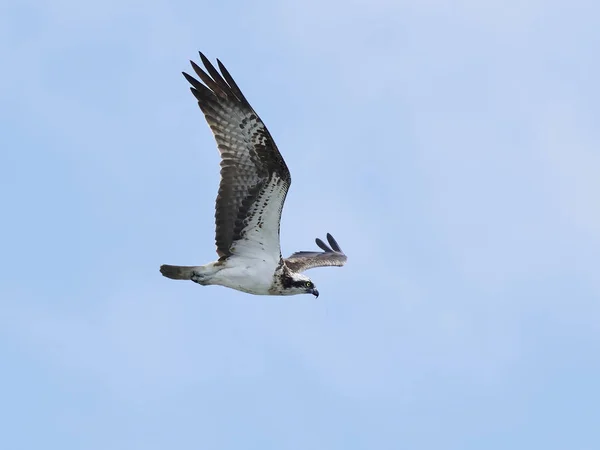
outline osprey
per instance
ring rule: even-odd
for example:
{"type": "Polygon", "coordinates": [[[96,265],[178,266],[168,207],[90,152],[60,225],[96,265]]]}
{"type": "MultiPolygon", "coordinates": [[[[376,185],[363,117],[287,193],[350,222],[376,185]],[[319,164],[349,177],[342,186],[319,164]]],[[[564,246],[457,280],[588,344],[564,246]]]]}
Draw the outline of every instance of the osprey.
{"type": "Polygon", "coordinates": [[[201,52],[201,59],[208,73],[191,61],[192,68],[204,84],[184,72],[184,76],[191,85],[191,89],[215,137],[221,157],[221,178],[216,204],[216,244],[219,260],[202,266],[184,266],[162,265],[159,270],[165,277],[181,280],[191,280],[202,285],[220,285],[255,295],[291,295],[308,293],[318,297],[319,293],[314,284],[303,272],[314,267],[331,266],[343,266],[347,258],[333,237],[327,233],[328,246],[320,239],[315,239],[322,252],[304,251],[296,252],[286,259],[282,258],[280,247],[280,222],[283,205],[291,182],[290,172],[267,128],[248,102],[223,64],[217,60],[220,73],[201,52]]]}

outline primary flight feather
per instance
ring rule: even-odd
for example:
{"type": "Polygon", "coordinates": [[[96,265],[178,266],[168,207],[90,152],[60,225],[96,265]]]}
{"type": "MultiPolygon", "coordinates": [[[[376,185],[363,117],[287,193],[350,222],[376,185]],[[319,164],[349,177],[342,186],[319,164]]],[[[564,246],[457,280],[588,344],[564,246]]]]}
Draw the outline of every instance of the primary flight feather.
{"type": "Polygon", "coordinates": [[[160,272],[168,278],[191,280],[202,285],[220,285],[256,295],[291,295],[309,293],[318,297],[319,293],[312,281],[301,272],[315,267],[344,265],[347,258],[333,237],[327,233],[328,247],[321,239],[315,239],[322,252],[300,251],[285,259],[281,257],[280,242],[280,222],[282,209],[291,181],[290,172],[267,128],[248,102],[223,64],[217,60],[220,73],[201,52],[200,57],[207,73],[191,60],[192,68],[202,82],[184,72],[184,76],[191,85],[191,89],[215,137],[221,157],[221,179],[217,197],[215,218],[216,228],[215,239],[219,260],[203,266],[183,266],[161,265],[160,272]]]}

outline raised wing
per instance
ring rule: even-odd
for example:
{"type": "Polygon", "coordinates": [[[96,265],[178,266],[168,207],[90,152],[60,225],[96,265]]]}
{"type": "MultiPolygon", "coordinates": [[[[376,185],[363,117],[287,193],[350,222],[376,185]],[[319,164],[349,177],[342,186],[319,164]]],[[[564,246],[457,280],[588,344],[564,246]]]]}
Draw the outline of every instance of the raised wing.
{"type": "Polygon", "coordinates": [[[215,217],[217,254],[224,259],[233,254],[243,254],[247,256],[263,257],[267,254],[278,262],[281,256],[279,242],[279,225],[282,209],[291,181],[290,173],[267,128],[250,105],[223,64],[217,59],[220,74],[204,55],[199,53],[208,74],[191,60],[192,68],[204,84],[184,72],[185,79],[192,85],[191,89],[215,137],[221,157],[221,179],[217,198],[215,217]]]}
{"type": "Polygon", "coordinates": [[[324,251],[322,252],[301,251],[293,254],[284,261],[287,267],[296,272],[303,272],[311,268],[329,266],[342,266],[347,262],[347,257],[343,252],[335,239],[328,232],[327,239],[330,247],[318,238],[314,242],[324,251]]]}

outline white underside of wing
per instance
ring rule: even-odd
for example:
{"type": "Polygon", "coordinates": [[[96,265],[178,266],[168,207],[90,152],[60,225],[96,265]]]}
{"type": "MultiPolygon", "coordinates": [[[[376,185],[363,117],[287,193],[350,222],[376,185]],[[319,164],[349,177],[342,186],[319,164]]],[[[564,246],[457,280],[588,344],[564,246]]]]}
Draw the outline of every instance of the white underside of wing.
{"type": "Polygon", "coordinates": [[[230,250],[233,256],[264,262],[273,267],[273,271],[280,261],[279,223],[282,206],[287,190],[287,185],[285,181],[274,176],[259,194],[250,209],[245,220],[246,225],[241,234],[241,238],[234,242],[230,250]]]}

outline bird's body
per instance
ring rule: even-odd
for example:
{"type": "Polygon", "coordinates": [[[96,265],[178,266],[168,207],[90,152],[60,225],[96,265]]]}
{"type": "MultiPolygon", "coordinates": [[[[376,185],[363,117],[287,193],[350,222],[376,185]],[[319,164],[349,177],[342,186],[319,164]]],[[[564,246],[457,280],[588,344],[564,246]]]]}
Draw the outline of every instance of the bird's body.
{"type": "Polygon", "coordinates": [[[190,278],[197,283],[204,285],[220,285],[248,293],[258,295],[269,295],[271,289],[273,284],[273,275],[278,267],[270,261],[265,261],[260,259],[243,257],[231,257],[224,261],[217,261],[204,266],[194,268],[190,278]]]}
{"type": "Polygon", "coordinates": [[[331,235],[327,235],[330,247],[317,238],[317,243],[324,252],[298,252],[284,260],[281,255],[279,237],[279,227],[283,205],[291,182],[290,173],[268,130],[242,94],[239,88],[223,65],[219,62],[220,74],[204,56],[200,54],[208,74],[191,61],[192,67],[204,84],[185,73],[183,74],[193,87],[191,89],[215,136],[221,156],[221,181],[216,203],[216,240],[218,260],[203,266],[161,266],[161,273],[168,278],[191,280],[202,285],[220,285],[255,295],[289,295],[308,293],[318,296],[318,292],[310,279],[301,273],[313,267],[326,266],[342,266],[347,258],[331,235]]]}

